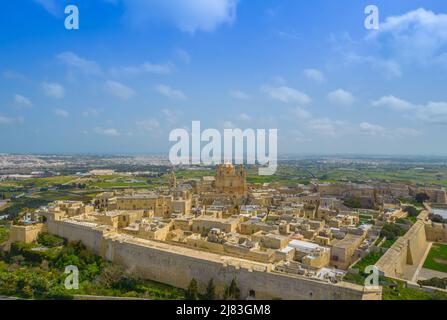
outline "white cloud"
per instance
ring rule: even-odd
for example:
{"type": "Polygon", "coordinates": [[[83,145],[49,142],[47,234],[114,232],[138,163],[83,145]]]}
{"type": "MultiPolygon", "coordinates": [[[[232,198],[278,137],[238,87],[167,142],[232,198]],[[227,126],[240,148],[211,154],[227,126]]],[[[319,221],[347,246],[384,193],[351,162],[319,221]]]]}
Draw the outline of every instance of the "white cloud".
{"type": "Polygon", "coordinates": [[[99,65],[94,61],[88,60],[80,57],[74,53],[69,51],[61,53],[57,55],[57,59],[64,64],[71,68],[77,69],[78,70],[85,74],[97,74],[101,73],[101,69],[99,65]]]}
{"type": "Polygon", "coordinates": [[[390,108],[394,110],[401,111],[409,118],[425,122],[426,123],[442,125],[447,125],[447,102],[441,101],[435,102],[431,101],[425,104],[417,104],[409,102],[391,95],[392,96],[386,96],[372,102],[372,106],[381,106],[390,108]]]}
{"type": "Polygon", "coordinates": [[[336,137],[342,133],[343,133],[346,128],[347,128],[345,123],[341,121],[337,120],[333,120],[328,118],[325,118],[321,119],[316,119],[310,120],[308,125],[311,130],[315,131],[316,134],[324,136],[332,137],[332,138],[336,137]]]}
{"type": "Polygon", "coordinates": [[[57,108],[57,109],[54,110],[55,114],[59,117],[63,118],[67,118],[69,117],[69,113],[66,110],[57,108]]]}
{"type": "Polygon", "coordinates": [[[131,66],[119,68],[113,68],[110,70],[110,74],[115,77],[124,76],[133,76],[145,74],[150,74],[167,75],[171,74],[175,71],[175,67],[172,63],[156,64],[150,62],[146,62],[141,65],[137,66],[131,66]]]}
{"type": "Polygon", "coordinates": [[[279,75],[277,75],[272,77],[272,82],[277,86],[282,86],[286,84],[287,83],[286,79],[279,75]]]}
{"type": "Polygon", "coordinates": [[[188,98],[187,97],[182,91],[174,89],[166,85],[162,84],[155,86],[155,90],[160,94],[172,100],[185,100],[188,98]]]}
{"type": "Polygon", "coordinates": [[[372,124],[367,122],[362,122],[359,126],[362,132],[366,133],[366,134],[374,136],[386,134],[386,129],[383,127],[379,125],[372,124]]]}
{"type": "Polygon", "coordinates": [[[380,25],[380,29],[368,35],[367,40],[371,40],[383,48],[400,61],[408,63],[414,62],[424,64],[436,63],[440,62],[447,66],[446,54],[447,46],[447,14],[435,14],[437,13],[420,8],[398,16],[390,16],[380,25]]]}
{"type": "Polygon", "coordinates": [[[388,79],[397,78],[402,77],[402,72],[400,64],[390,58],[386,59],[375,56],[368,55],[366,56],[359,55],[353,52],[344,53],[343,58],[349,64],[364,64],[370,66],[373,70],[377,70],[383,73],[384,77],[388,79]]]}
{"type": "Polygon", "coordinates": [[[30,99],[24,96],[17,94],[15,94],[14,99],[14,103],[18,106],[28,107],[32,107],[33,105],[33,104],[30,99]]]}
{"type": "Polygon", "coordinates": [[[61,99],[64,98],[65,94],[65,90],[63,86],[57,83],[50,83],[44,82],[42,85],[45,95],[46,95],[49,97],[57,99],[61,99]]]}
{"type": "Polygon", "coordinates": [[[372,105],[378,107],[387,107],[391,109],[399,111],[404,110],[408,110],[414,108],[414,106],[409,102],[398,98],[392,95],[388,96],[384,96],[379,99],[372,102],[372,105]]]}
{"type": "Polygon", "coordinates": [[[153,118],[150,119],[140,120],[136,122],[136,125],[139,130],[145,132],[155,132],[159,130],[160,129],[160,125],[158,121],[155,119],[151,119],[153,118]]]}
{"type": "Polygon", "coordinates": [[[164,108],[166,109],[162,109],[162,112],[165,116],[167,122],[171,124],[173,124],[179,122],[180,119],[182,114],[183,114],[181,111],[168,109],[164,108]]]}
{"type": "Polygon", "coordinates": [[[22,117],[13,118],[0,115],[0,125],[11,125],[24,122],[22,117]]]}
{"type": "Polygon", "coordinates": [[[251,121],[252,119],[249,115],[245,113],[241,113],[238,117],[239,120],[246,122],[251,121]]]}
{"type": "Polygon", "coordinates": [[[447,125],[447,102],[430,102],[426,105],[417,109],[416,113],[416,117],[421,120],[425,122],[434,124],[447,125]]]}
{"type": "Polygon", "coordinates": [[[251,99],[251,95],[242,91],[238,90],[233,90],[229,92],[230,96],[235,99],[243,100],[247,100],[251,99]]]}
{"type": "Polygon", "coordinates": [[[100,115],[100,114],[103,110],[101,109],[91,108],[82,112],[82,116],[84,117],[88,117],[88,118],[92,117],[96,117],[100,115]]]}
{"type": "Polygon", "coordinates": [[[309,104],[312,100],[308,95],[302,92],[292,88],[285,86],[275,87],[266,85],[261,87],[261,92],[268,95],[273,99],[286,103],[309,104]]]}
{"type": "Polygon", "coordinates": [[[303,120],[309,119],[313,116],[308,111],[300,107],[295,107],[297,108],[290,109],[290,111],[293,115],[295,117],[298,119],[303,120]]]}
{"type": "Polygon", "coordinates": [[[355,100],[354,96],[349,92],[342,89],[338,89],[338,90],[333,91],[328,94],[328,98],[331,103],[341,105],[348,106],[353,104],[355,100]]]}
{"type": "Polygon", "coordinates": [[[125,100],[129,99],[135,95],[135,91],[131,88],[119,82],[115,81],[107,81],[105,84],[105,90],[110,94],[120,99],[125,100]]]}
{"type": "Polygon", "coordinates": [[[361,64],[383,73],[387,79],[401,77],[406,67],[413,69],[415,65],[423,66],[436,65],[447,67],[447,14],[437,14],[422,8],[399,15],[387,17],[380,25],[379,30],[371,30],[366,37],[359,41],[355,41],[346,33],[340,36],[331,36],[332,47],[338,54],[334,63],[338,65],[341,61],[348,65],[361,64]]]}
{"type": "Polygon", "coordinates": [[[361,133],[372,136],[379,136],[394,139],[398,139],[408,137],[413,137],[420,136],[421,132],[413,128],[399,128],[387,129],[382,126],[376,124],[372,124],[367,122],[362,122],[359,126],[361,133]]]}
{"type": "Polygon", "coordinates": [[[233,123],[234,122],[229,121],[224,121],[222,124],[223,128],[226,129],[234,129],[238,127],[233,123]]]}
{"type": "Polygon", "coordinates": [[[400,64],[395,61],[395,57],[388,55],[384,57],[379,53],[375,54],[375,50],[381,45],[372,46],[372,41],[354,41],[348,33],[344,33],[340,35],[331,34],[330,39],[332,46],[332,48],[335,52],[333,64],[336,66],[345,65],[343,66],[364,65],[383,74],[385,78],[390,79],[402,76],[402,72],[400,64]]]}
{"type": "Polygon", "coordinates": [[[33,1],[40,5],[48,12],[52,15],[57,17],[62,15],[63,11],[61,12],[62,9],[58,5],[56,0],[35,0],[33,1]]]}
{"type": "Polygon", "coordinates": [[[118,130],[114,128],[106,128],[96,127],[94,131],[98,134],[101,135],[112,137],[116,137],[121,135],[120,134],[118,130]]]}
{"type": "Polygon", "coordinates": [[[169,1],[163,0],[153,0],[149,1],[143,0],[123,0],[126,10],[127,19],[135,26],[140,27],[146,26],[148,22],[164,20],[173,23],[184,32],[193,33],[197,31],[213,32],[219,25],[226,24],[232,24],[236,17],[237,0],[173,0],[169,1]]]}
{"type": "Polygon", "coordinates": [[[324,74],[320,71],[316,69],[305,69],[303,72],[305,76],[309,79],[314,81],[318,83],[322,83],[326,82],[326,78],[324,74]]]}

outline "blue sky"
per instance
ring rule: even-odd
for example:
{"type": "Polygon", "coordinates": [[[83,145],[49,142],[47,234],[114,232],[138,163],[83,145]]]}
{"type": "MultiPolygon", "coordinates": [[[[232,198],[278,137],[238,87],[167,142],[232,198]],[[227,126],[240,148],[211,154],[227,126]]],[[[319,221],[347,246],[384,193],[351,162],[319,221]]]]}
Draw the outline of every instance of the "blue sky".
{"type": "Polygon", "coordinates": [[[172,144],[167,137],[173,128],[190,127],[192,120],[200,120],[203,128],[279,128],[279,152],[298,153],[434,154],[447,154],[447,4],[443,0],[329,1],[263,0],[257,1],[237,0],[19,0],[3,1],[0,13],[0,133],[2,137],[0,152],[37,153],[166,153],[172,144]],[[369,31],[364,28],[364,8],[373,2],[380,9],[380,27],[378,31],[369,31]],[[80,30],[64,29],[64,8],[68,3],[77,5],[80,12],[80,30]]]}

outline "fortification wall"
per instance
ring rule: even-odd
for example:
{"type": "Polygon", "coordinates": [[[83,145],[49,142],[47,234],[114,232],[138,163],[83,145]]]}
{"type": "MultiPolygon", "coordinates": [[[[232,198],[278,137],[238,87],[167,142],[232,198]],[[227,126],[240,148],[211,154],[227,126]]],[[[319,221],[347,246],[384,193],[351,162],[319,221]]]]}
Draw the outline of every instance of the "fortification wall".
{"type": "MultiPolygon", "coordinates": [[[[257,299],[309,299],[332,300],[339,299],[346,300],[381,299],[381,290],[364,292],[363,287],[346,283],[335,285],[324,282],[274,272],[270,272],[268,265],[260,264],[253,264],[247,261],[247,266],[237,265],[243,260],[234,260],[213,255],[207,253],[201,258],[196,251],[185,248],[178,249],[178,252],[171,251],[162,244],[157,244],[158,247],[132,243],[128,241],[109,240],[108,245],[108,251],[107,255],[112,261],[126,266],[143,277],[182,288],[187,288],[193,278],[197,280],[200,290],[204,291],[209,280],[213,279],[217,291],[222,294],[225,286],[235,279],[241,291],[241,298],[249,297],[250,291],[254,292],[257,299]]],[[[171,246],[171,250],[177,250],[171,246]]]]}
{"type": "Polygon", "coordinates": [[[409,278],[409,274],[404,273],[408,270],[407,266],[413,266],[418,264],[423,257],[428,245],[426,234],[425,221],[428,215],[428,211],[423,211],[418,217],[418,219],[414,225],[410,228],[406,234],[398,239],[386,252],[375,265],[383,273],[388,277],[399,278],[409,278]]]}
{"type": "Polygon", "coordinates": [[[42,224],[43,223],[40,223],[36,224],[23,226],[17,225],[12,225],[10,229],[9,240],[12,244],[12,242],[17,242],[30,243],[37,240],[39,233],[46,231],[46,225],[42,224]]]}
{"type": "Polygon", "coordinates": [[[104,242],[104,231],[95,229],[84,225],[63,221],[51,221],[47,223],[47,229],[49,233],[57,235],[66,239],[69,241],[81,241],[88,248],[98,255],[103,255],[105,243],[104,242]]]}
{"type": "Polygon", "coordinates": [[[193,278],[197,280],[200,290],[204,291],[209,280],[213,279],[218,293],[222,296],[225,286],[230,284],[234,278],[241,291],[241,298],[243,299],[254,293],[257,299],[310,299],[333,300],[338,299],[349,300],[372,299],[381,299],[381,290],[373,290],[365,291],[364,287],[347,283],[331,284],[327,282],[273,272],[270,264],[260,263],[206,252],[202,252],[192,249],[149,240],[137,239],[126,235],[106,232],[78,224],[62,221],[48,222],[48,232],[66,238],[71,241],[80,240],[92,251],[110,261],[125,266],[128,270],[145,278],[185,289],[193,278]]]}
{"type": "Polygon", "coordinates": [[[425,229],[427,240],[433,242],[447,243],[447,224],[435,223],[428,223],[425,225],[425,229]]]}

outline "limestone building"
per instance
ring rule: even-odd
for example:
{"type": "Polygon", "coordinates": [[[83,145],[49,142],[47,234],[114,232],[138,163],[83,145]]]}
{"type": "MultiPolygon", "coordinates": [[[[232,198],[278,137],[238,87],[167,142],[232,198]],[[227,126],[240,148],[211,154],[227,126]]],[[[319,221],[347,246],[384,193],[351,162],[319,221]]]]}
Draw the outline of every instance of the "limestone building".
{"type": "Polygon", "coordinates": [[[216,191],[220,193],[239,196],[246,195],[247,191],[246,180],[246,171],[242,165],[237,167],[236,167],[231,164],[224,164],[218,166],[216,175],[215,180],[215,187],[216,191]]]}

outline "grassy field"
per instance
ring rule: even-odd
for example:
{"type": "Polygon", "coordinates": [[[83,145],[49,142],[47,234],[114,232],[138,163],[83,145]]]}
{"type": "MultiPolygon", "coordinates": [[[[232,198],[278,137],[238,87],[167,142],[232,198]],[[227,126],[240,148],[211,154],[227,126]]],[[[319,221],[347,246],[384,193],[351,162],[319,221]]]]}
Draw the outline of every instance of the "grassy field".
{"type": "Polygon", "coordinates": [[[92,193],[89,191],[81,191],[83,192],[77,191],[44,191],[46,192],[42,192],[36,193],[35,198],[40,198],[38,199],[46,200],[50,202],[58,200],[64,200],[79,201],[88,202],[93,199],[96,195],[96,193],[92,193]]]}
{"type": "Polygon", "coordinates": [[[372,252],[357,263],[352,267],[362,272],[364,272],[365,268],[370,265],[373,265],[382,257],[383,253],[378,252],[376,253],[372,252]]]}
{"type": "Polygon", "coordinates": [[[424,263],[424,268],[425,268],[447,273],[447,245],[439,244],[433,244],[433,245],[429,253],[425,262],[424,263]]]}
{"type": "Polygon", "coordinates": [[[113,175],[111,176],[100,176],[83,180],[79,182],[84,183],[90,189],[95,189],[134,188],[145,188],[152,189],[156,187],[161,186],[169,180],[163,178],[141,177],[126,176],[118,175],[113,175]]]}
{"type": "Polygon", "coordinates": [[[388,239],[386,240],[385,240],[381,246],[381,247],[385,248],[389,248],[394,244],[396,240],[392,240],[388,239]]]}
{"type": "Polygon", "coordinates": [[[377,252],[379,253],[374,253],[372,252],[356,263],[352,268],[355,269],[359,270],[359,274],[355,274],[349,273],[344,277],[344,281],[355,283],[360,285],[364,285],[367,274],[365,274],[365,268],[371,265],[374,265],[380,258],[383,254],[384,253],[377,252]]]}
{"type": "Polygon", "coordinates": [[[394,279],[384,278],[383,279],[380,284],[383,286],[382,299],[385,300],[447,300],[447,293],[436,291],[432,293],[428,292],[424,292],[416,289],[407,288],[403,282],[394,279]]]}
{"type": "Polygon", "coordinates": [[[393,182],[398,182],[429,185],[447,186],[447,181],[445,178],[447,171],[445,168],[440,168],[436,170],[416,170],[412,168],[401,168],[397,167],[383,168],[344,168],[326,168],[328,167],[317,170],[311,170],[319,179],[327,182],[342,181],[358,181],[377,180],[393,182]]]}
{"type": "Polygon", "coordinates": [[[28,179],[21,181],[15,182],[16,185],[26,187],[35,187],[42,188],[49,187],[55,185],[63,184],[68,183],[72,181],[75,181],[77,178],[73,176],[53,176],[55,177],[40,178],[36,178],[28,179]]]}
{"type": "MultiPolygon", "coordinates": [[[[383,289],[382,294],[382,299],[385,300],[447,300],[447,294],[443,292],[437,291],[431,293],[405,287],[404,282],[397,280],[384,277],[380,277],[379,282],[383,289]]],[[[359,275],[353,274],[347,274],[344,279],[344,281],[355,283],[360,285],[364,285],[366,276],[367,276],[364,272],[365,268],[370,265],[374,265],[380,258],[384,254],[380,253],[371,253],[352,267],[360,271],[359,275]]]]}

